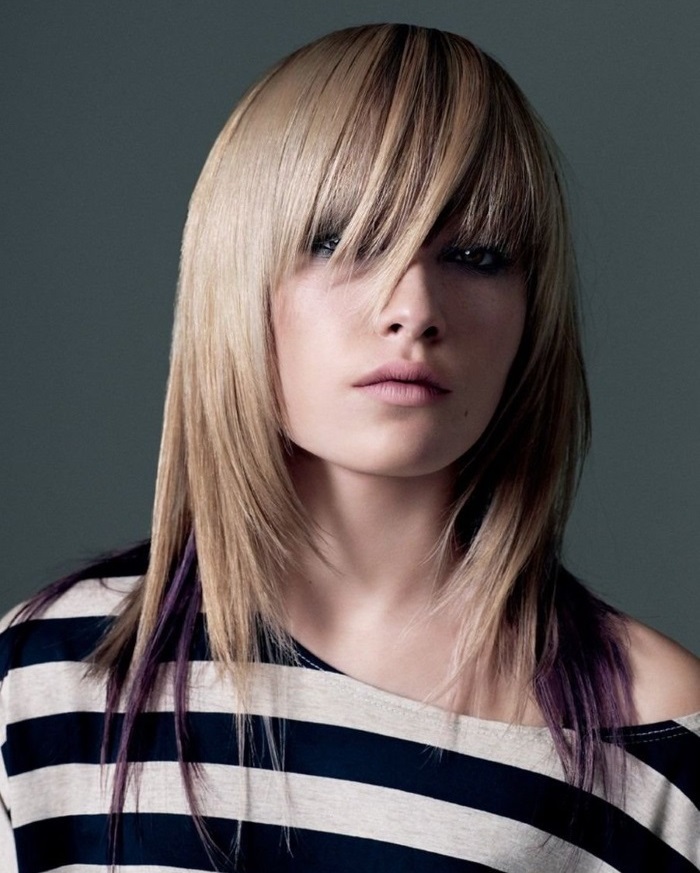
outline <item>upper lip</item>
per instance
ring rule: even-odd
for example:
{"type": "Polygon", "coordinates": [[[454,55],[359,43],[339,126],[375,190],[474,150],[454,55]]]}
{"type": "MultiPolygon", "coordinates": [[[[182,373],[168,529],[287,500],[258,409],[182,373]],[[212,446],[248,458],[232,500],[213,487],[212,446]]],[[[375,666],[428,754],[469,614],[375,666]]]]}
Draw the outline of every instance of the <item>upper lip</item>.
{"type": "Polygon", "coordinates": [[[355,387],[362,387],[386,381],[395,381],[425,385],[447,393],[450,389],[445,386],[439,376],[425,364],[398,360],[390,362],[379,367],[362,377],[359,381],[355,383],[355,387]]]}

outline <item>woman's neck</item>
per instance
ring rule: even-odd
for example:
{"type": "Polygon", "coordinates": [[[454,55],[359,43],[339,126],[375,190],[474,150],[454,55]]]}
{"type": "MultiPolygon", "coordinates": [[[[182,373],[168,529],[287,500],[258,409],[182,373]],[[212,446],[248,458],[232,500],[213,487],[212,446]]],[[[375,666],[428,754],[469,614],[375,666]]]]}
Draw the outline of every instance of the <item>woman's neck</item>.
{"type": "Polygon", "coordinates": [[[350,605],[345,601],[370,601],[379,608],[390,608],[396,603],[429,601],[437,567],[434,552],[443,530],[452,492],[452,474],[450,470],[419,477],[377,476],[333,466],[308,455],[300,454],[294,461],[292,473],[298,493],[319,534],[317,541],[320,553],[328,564],[312,553],[300,555],[301,574],[307,587],[313,588],[316,595],[332,597],[340,608],[350,605]]]}

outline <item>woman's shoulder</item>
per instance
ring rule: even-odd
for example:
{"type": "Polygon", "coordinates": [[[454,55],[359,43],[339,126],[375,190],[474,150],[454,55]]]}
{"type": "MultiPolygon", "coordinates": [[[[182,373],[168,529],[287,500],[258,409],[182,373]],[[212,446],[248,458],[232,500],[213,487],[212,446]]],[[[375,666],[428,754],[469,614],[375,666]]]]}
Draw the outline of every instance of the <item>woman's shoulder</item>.
{"type": "Polygon", "coordinates": [[[150,540],[143,540],[127,548],[104,553],[76,571],[55,581],[7,613],[0,621],[0,680],[12,668],[23,665],[25,659],[66,660],[80,660],[80,655],[92,642],[94,646],[114,616],[120,612],[125,598],[147,571],[150,552],[150,540]]]}
{"type": "Polygon", "coordinates": [[[29,621],[48,619],[66,619],[111,614],[142,577],[133,575],[123,576],[97,576],[78,579],[63,591],[50,596],[51,585],[11,609],[0,619],[0,633],[9,627],[29,621]]]}
{"type": "Polygon", "coordinates": [[[142,577],[134,576],[79,578],[64,590],[52,592],[50,587],[9,611],[0,621],[0,681],[11,670],[54,662],[81,661],[87,658],[114,617],[121,609],[124,599],[142,577]]]}
{"type": "Polygon", "coordinates": [[[694,714],[700,713],[700,659],[678,643],[656,630],[628,616],[625,621],[629,642],[629,654],[633,680],[633,694],[639,724],[648,724],[675,719],[694,714]]]}

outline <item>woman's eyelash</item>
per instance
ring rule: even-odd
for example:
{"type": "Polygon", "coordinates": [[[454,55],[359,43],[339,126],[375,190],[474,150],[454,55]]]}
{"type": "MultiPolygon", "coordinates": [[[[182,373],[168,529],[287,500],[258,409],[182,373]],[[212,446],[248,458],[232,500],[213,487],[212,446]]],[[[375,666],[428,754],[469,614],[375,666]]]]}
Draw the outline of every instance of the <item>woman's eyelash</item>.
{"type": "MultiPolygon", "coordinates": [[[[496,275],[512,266],[513,260],[506,252],[497,246],[481,245],[460,246],[455,244],[447,246],[441,253],[440,259],[449,263],[455,263],[471,271],[484,275],[496,275]]],[[[330,234],[316,238],[311,245],[311,256],[329,260],[341,242],[341,236],[337,234],[330,234]]]]}
{"type": "Polygon", "coordinates": [[[473,245],[465,247],[452,245],[443,250],[442,259],[447,262],[459,264],[472,271],[486,275],[494,275],[512,266],[513,260],[506,252],[496,246],[480,245],[473,245]]]}

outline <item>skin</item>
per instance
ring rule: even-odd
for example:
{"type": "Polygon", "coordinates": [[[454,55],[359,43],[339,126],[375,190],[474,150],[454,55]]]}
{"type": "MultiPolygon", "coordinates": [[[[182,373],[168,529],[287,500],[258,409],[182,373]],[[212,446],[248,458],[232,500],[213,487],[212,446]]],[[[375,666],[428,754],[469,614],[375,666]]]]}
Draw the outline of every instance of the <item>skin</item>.
{"type": "MultiPolygon", "coordinates": [[[[310,255],[279,291],[273,303],[273,321],[288,434],[295,445],[290,467],[300,496],[319,531],[319,548],[333,569],[313,554],[300,555],[301,571],[290,579],[286,591],[290,633],[311,651],[346,674],[390,692],[487,719],[509,720],[517,709],[520,722],[540,726],[544,721],[526,690],[465,676],[463,698],[442,689],[456,632],[449,616],[429,615],[431,564],[428,558],[440,532],[454,477],[455,461],[478,439],[495,411],[522,335],[526,314],[525,282],[517,268],[508,267],[489,274],[468,267],[447,253],[451,240],[448,228],[418,250],[376,323],[366,322],[361,304],[374,298],[378,291],[370,274],[359,272],[349,280],[340,277],[327,250],[310,255]],[[359,388],[355,384],[377,367],[395,360],[427,363],[451,392],[424,406],[400,407],[359,388]],[[480,690],[478,710],[470,702],[470,681],[480,690]]],[[[648,723],[700,710],[700,661],[673,641],[631,619],[628,623],[638,722],[648,723]]]]}
{"type": "Polygon", "coordinates": [[[628,619],[628,628],[630,643],[630,657],[634,680],[633,690],[637,713],[637,721],[642,724],[648,724],[693,713],[700,711],[700,659],[674,641],[655,630],[633,619],[628,619]]]}

